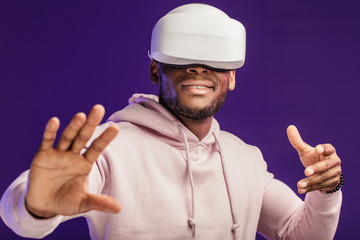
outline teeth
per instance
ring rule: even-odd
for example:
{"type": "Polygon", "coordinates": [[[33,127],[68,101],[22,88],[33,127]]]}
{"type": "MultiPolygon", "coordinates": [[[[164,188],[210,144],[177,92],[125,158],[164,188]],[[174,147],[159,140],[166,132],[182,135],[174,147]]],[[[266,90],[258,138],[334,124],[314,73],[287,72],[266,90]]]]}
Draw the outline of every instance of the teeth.
{"type": "Polygon", "coordinates": [[[191,88],[201,89],[202,88],[208,88],[205,86],[188,86],[191,88]]]}

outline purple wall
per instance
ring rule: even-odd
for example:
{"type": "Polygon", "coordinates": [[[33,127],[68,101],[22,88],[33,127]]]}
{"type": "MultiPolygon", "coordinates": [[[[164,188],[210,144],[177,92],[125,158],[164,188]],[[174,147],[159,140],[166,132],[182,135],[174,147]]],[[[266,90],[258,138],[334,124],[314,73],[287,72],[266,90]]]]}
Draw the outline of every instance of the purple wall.
{"type": "MultiPolygon", "coordinates": [[[[303,168],[295,151],[288,142],[285,131],[288,124],[296,124],[305,141],[312,145],[329,142],[335,146],[343,162],[342,166],[345,179],[343,206],[338,230],[335,239],[355,239],[357,234],[360,196],[357,186],[360,160],[357,154],[360,145],[359,82],[360,2],[356,0],[339,1],[331,0],[324,1],[266,0],[251,1],[227,0],[210,0],[206,2],[222,9],[232,17],[241,21],[247,29],[247,59],[244,67],[237,71],[237,86],[217,116],[222,128],[235,134],[247,142],[260,147],[271,171],[295,190],[297,181],[303,177],[303,168]]],[[[127,104],[128,97],[135,92],[157,93],[157,89],[149,79],[149,60],[146,54],[150,44],[151,30],[157,19],[175,7],[191,1],[119,1],[91,3],[87,1],[21,1],[1,0],[0,5],[0,124],[4,129],[0,135],[1,162],[0,175],[0,189],[1,195],[16,176],[28,168],[40,142],[45,123],[52,116],[58,116],[64,126],[78,110],[88,112],[92,105],[102,103],[107,111],[106,117],[127,104]]],[[[45,239],[62,239],[67,238],[88,239],[88,231],[84,219],[76,219],[63,224],[45,239]]],[[[23,239],[18,237],[0,221],[0,239],[23,239]]]]}

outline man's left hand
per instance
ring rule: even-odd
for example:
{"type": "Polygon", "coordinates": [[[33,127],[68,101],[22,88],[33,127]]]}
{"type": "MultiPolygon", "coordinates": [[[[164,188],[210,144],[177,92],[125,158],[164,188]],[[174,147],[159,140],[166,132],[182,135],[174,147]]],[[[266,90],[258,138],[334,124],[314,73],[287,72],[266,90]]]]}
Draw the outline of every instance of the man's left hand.
{"type": "Polygon", "coordinates": [[[296,127],[291,124],[287,129],[287,133],[289,140],[292,145],[297,151],[300,157],[300,159],[305,168],[305,174],[307,178],[302,179],[297,183],[298,191],[301,194],[309,192],[316,190],[326,191],[330,191],[336,188],[340,181],[341,167],[341,160],[337,155],[334,147],[330,144],[319,144],[314,148],[304,142],[301,137],[296,127]]]}

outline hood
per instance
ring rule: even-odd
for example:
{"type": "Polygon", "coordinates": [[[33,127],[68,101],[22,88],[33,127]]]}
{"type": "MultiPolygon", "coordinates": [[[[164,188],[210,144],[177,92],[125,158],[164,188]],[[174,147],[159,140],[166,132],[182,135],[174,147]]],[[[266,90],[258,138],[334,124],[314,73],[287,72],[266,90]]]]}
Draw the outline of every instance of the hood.
{"type": "Polygon", "coordinates": [[[177,148],[184,148],[184,139],[182,132],[185,134],[190,148],[195,145],[204,144],[208,146],[215,143],[214,133],[217,137],[219,133],[219,123],[213,118],[209,133],[200,141],[195,134],[194,134],[187,128],[183,125],[181,121],[163,106],[160,104],[157,96],[148,94],[134,94],[129,100],[129,105],[125,108],[111,115],[108,121],[117,122],[125,121],[139,126],[156,135],[169,144],[177,148]],[[181,128],[181,132],[179,128],[181,128]]]}

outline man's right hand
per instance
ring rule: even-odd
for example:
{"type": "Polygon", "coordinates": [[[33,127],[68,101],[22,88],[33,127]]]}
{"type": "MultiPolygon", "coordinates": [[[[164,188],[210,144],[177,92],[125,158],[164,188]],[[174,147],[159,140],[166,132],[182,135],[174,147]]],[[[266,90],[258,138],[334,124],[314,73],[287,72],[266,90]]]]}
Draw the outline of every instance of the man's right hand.
{"type": "Polygon", "coordinates": [[[101,105],[95,105],[90,112],[88,117],[83,113],[76,114],[64,131],[59,140],[57,147],[53,149],[53,146],[59,126],[59,120],[55,117],[50,119],[46,127],[41,145],[33,160],[30,171],[26,201],[26,206],[29,212],[38,217],[48,218],[58,215],[73,215],[86,212],[90,210],[97,210],[112,213],[116,213],[121,210],[121,206],[119,202],[113,198],[105,195],[96,195],[88,193],[88,176],[92,168],[93,164],[108,144],[114,139],[118,132],[117,126],[111,126],[104,131],[98,138],[94,140],[89,148],[82,154],[80,153],[102,119],[105,111],[101,105]]]}

